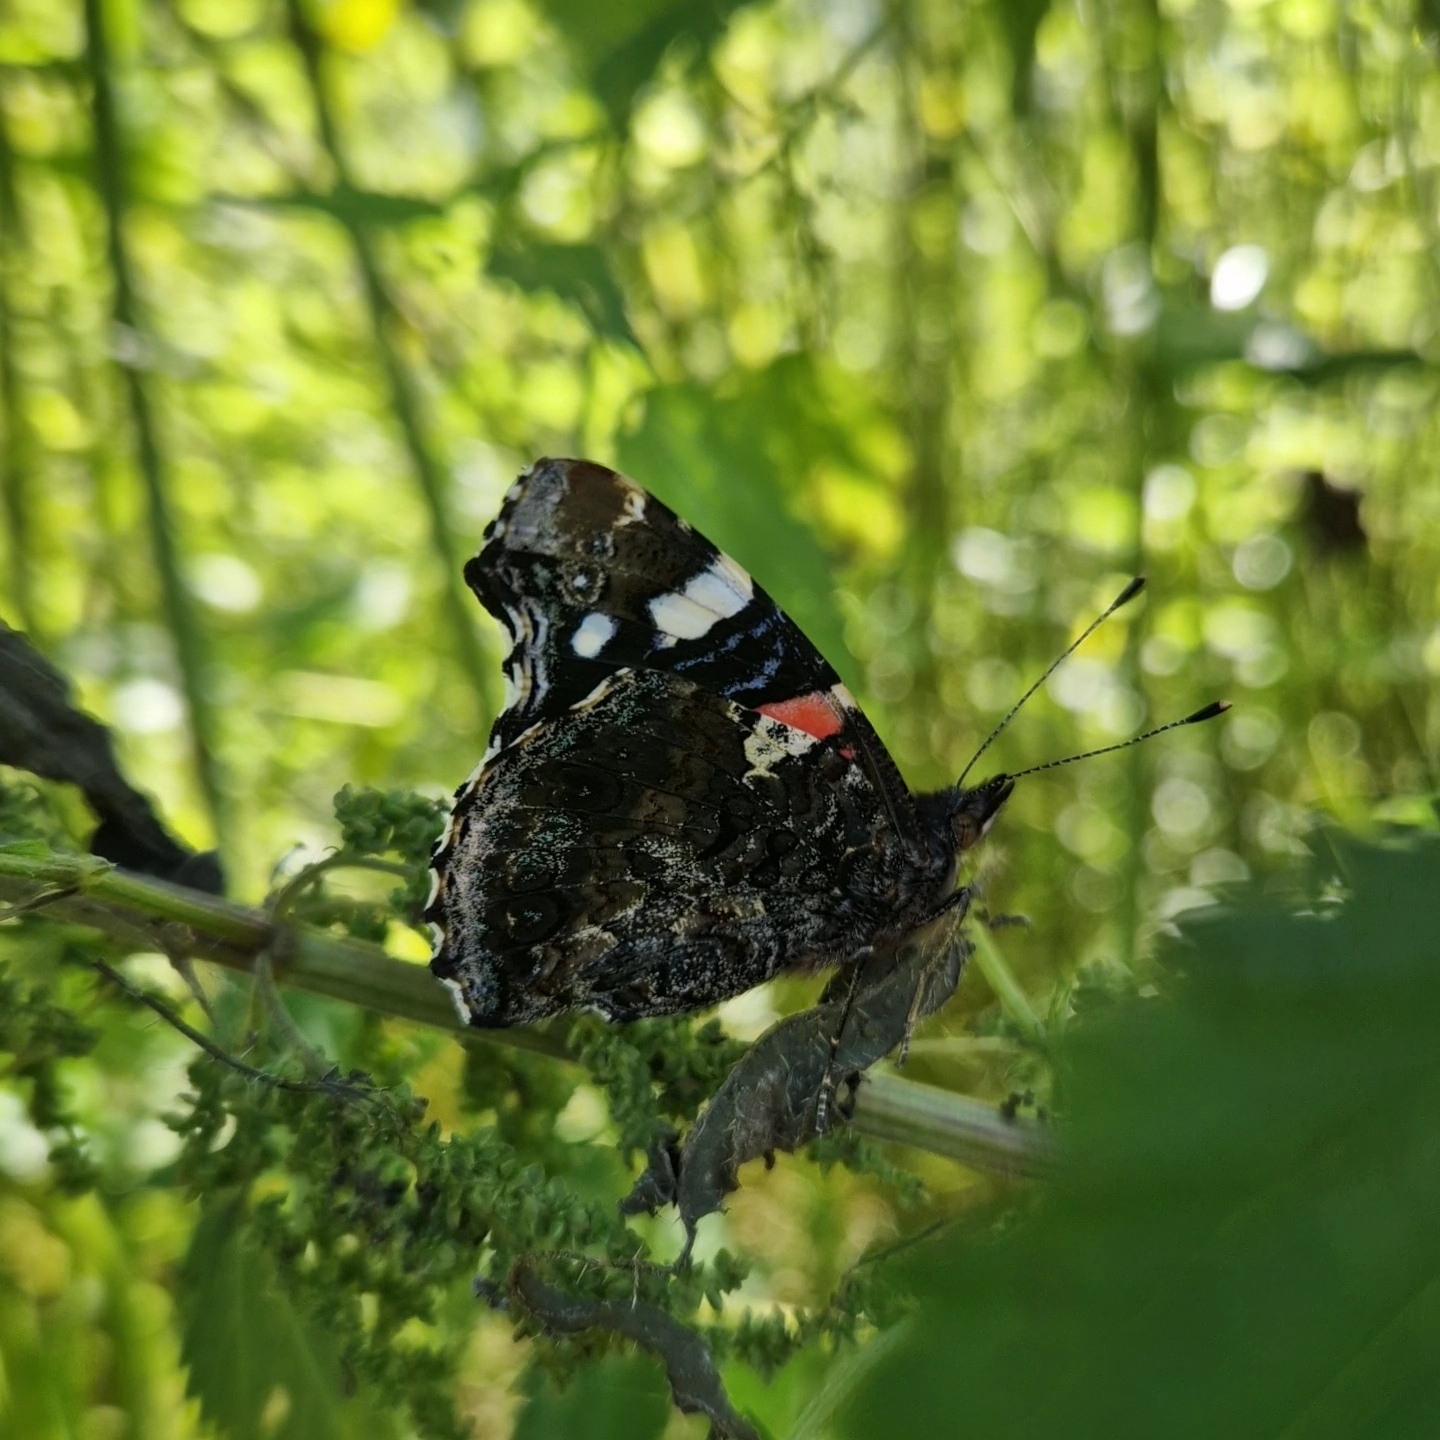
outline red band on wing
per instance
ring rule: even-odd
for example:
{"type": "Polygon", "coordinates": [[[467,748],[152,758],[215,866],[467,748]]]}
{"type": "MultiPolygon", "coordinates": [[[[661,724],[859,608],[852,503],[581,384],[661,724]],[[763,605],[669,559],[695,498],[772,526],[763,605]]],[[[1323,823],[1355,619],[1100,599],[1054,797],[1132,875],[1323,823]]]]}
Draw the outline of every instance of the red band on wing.
{"type": "Polygon", "coordinates": [[[829,691],[817,691],[784,701],[765,704],[758,707],[760,713],[822,740],[839,733],[844,727],[844,714],[838,703],[829,691]]]}

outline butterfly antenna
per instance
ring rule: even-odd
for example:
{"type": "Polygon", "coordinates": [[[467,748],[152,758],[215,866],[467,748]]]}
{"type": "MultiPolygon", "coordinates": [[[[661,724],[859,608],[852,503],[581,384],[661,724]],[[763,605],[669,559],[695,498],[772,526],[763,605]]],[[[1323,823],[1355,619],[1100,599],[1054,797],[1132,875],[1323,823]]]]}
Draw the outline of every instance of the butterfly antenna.
{"type": "Polygon", "coordinates": [[[956,783],[961,786],[969,772],[1025,704],[1044,684],[1062,663],[1108,618],[1138,595],[1145,586],[1145,576],[1138,576],[1131,580],[1111,604],[1070,644],[1029,688],[995,727],[970,760],[956,783]]]}
{"type": "Polygon", "coordinates": [[[1232,708],[1230,702],[1215,701],[1185,718],[1170,722],[1128,739],[1108,746],[1037,765],[1005,777],[1011,780],[1125,749],[1176,728],[1204,722],[1217,717],[1232,708]]]}

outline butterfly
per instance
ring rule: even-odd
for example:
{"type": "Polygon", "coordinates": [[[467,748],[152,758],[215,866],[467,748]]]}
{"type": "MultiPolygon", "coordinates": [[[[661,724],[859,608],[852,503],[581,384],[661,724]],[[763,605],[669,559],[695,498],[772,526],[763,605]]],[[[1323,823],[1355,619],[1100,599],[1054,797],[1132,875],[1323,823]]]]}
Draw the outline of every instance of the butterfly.
{"type": "Polygon", "coordinates": [[[959,858],[987,832],[1014,788],[1012,777],[912,793],[873,727],[829,663],[747,572],[631,479],[600,465],[577,459],[541,459],[517,479],[464,573],[466,581],[508,634],[505,702],[478,768],[461,788],[432,858],[432,890],[425,914],[435,938],[431,970],[449,988],[462,1019],[481,1027],[511,1026],[583,1009],[620,1021],[699,1010],[781,974],[882,961],[910,936],[965,898],[956,881],[959,858]]]}

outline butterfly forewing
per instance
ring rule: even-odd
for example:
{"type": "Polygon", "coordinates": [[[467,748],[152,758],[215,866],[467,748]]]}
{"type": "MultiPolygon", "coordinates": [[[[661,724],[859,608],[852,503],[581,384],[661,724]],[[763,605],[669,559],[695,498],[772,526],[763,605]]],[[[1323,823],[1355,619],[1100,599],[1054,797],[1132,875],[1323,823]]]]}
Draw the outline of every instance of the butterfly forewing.
{"type": "Polygon", "coordinates": [[[484,605],[507,629],[513,644],[504,666],[514,696],[495,728],[503,746],[538,719],[558,715],[619,667],[668,669],[707,689],[752,707],[833,688],[839,681],[831,666],[745,571],[648,493],[620,474],[586,461],[541,461],[513,488],[487,534],[485,547],[466,567],[466,578],[484,605]]]}

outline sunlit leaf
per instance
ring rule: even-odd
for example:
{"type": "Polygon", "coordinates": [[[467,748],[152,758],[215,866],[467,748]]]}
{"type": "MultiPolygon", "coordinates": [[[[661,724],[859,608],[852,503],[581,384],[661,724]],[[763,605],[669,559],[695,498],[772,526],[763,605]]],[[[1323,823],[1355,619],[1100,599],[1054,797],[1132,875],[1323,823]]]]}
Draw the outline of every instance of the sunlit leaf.
{"type": "Polygon", "coordinates": [[[761,420],[752,404],[717,401],[698,386],[678,385],[655,390],[648,398],[643,425],[620,444],[620,467],[647,487],[715,543],[745,566],[805,631],[843,676],[851,665],[833,598],[833,582],[829,562],[810,530],[786,508],[784,479],[767,446],[766,424],[780,430],[786,419],[777,409],[761,420]]]}
{"type": "Polygon", "coordinates": [[[382,40],[391,27],[400,8],[400,0],[315,0],[311,7],[316,25],[327,41],[343,49],[358,52],[368,50],[382,40]]]}

